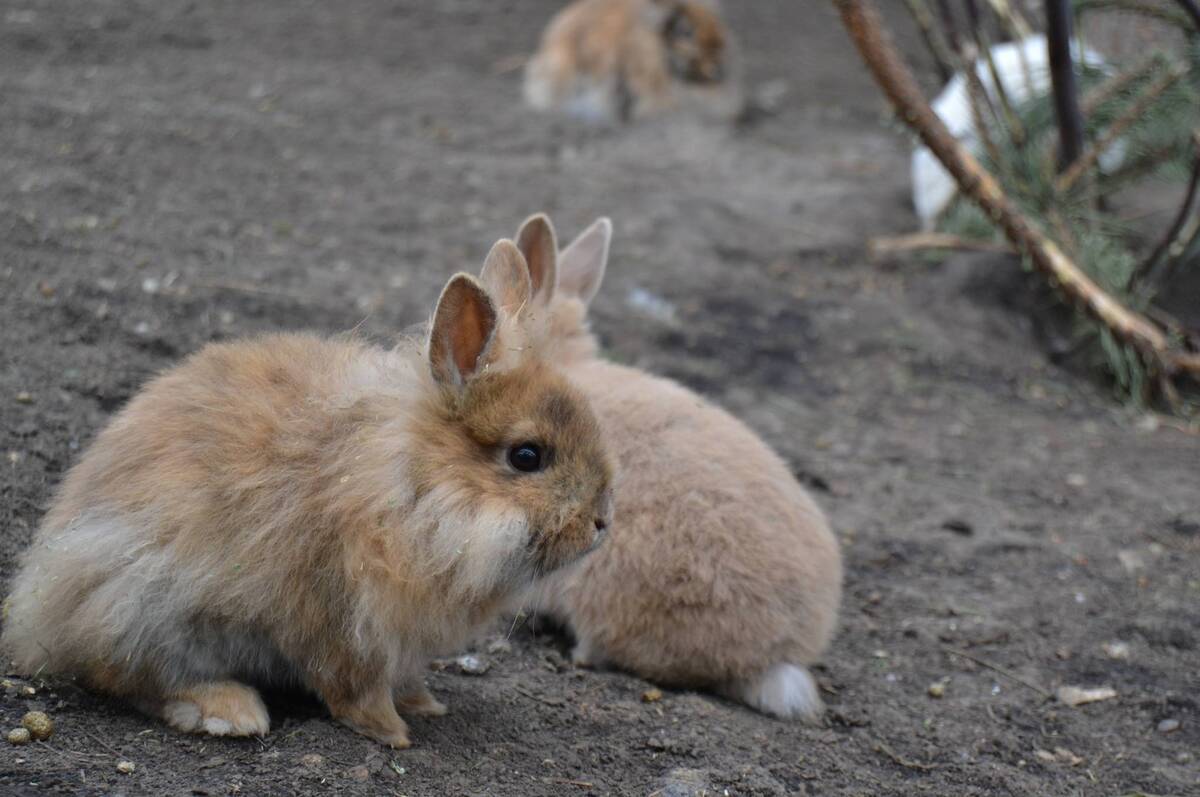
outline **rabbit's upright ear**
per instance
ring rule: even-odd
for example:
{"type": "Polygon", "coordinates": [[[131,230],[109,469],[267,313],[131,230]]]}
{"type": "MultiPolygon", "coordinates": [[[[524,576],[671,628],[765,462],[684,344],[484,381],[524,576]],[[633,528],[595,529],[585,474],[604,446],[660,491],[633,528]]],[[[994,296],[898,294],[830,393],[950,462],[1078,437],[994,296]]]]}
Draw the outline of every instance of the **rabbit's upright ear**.
{"type": "Polygon", "coordinates": [[[606,217],[600,217],[561,252],[558,265],[559,270],[558,289],[565,294],[577,297],[586,304],[590,302],[599,289],[606,269],[612,232],[612,222],[606,217]]]}
{"type": "Polygon", "coordinates": [[[497,311],[486,290],[474,277],[460,272],[450,279],[443,290],[434,313],[427,350],[432,373],[438,383],[459,388],[479,372],[488,360],[487,356],[495,338],[497,311]]]}
{"type": "Polygon", "coordinates": [[[500,309],[511,317],[515,317],[530,302],[532,294],[530,271],[522,254],[512,242],[506,239],[499,242],[493,247],[485,261],[480,274],[480,280],[500,309]]]}
{"type": "Polygon", "coordinates": [[[517,244],[528,266],[534,302],[545,304],[552,298],[557,286],[557,244],[554,229],[547,215],[540,213],[532,216],[521,225],[517,235],[517,244]]]}

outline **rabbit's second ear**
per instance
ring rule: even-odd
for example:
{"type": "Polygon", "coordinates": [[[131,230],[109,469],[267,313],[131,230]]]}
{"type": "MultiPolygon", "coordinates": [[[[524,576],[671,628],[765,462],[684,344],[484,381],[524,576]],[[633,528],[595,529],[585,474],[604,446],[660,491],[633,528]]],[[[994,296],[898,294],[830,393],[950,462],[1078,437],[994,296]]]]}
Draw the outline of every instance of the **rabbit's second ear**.
{"type": "Polygon", "coordinates": [[[501,309],[511,317],[516,315],[530,302],[532,294],[530,272],[521,253],[511,241],[505,240],[496,244],[488,254],[480,274],[480,280],[501,309]]]}
{"type": "Polygon", "coordinates": [[[477,374],[487,361],[487,357],[495,336],[497,315],[495,307],[486,290],[476,279],[465,273],[460,273],[452,277],[443,290],[434,314],[428,346],[428,356],[433,376],[440,384],[458,387],[477,374]]]}
{"type": "Polygon", "coordinates": [[[577,297],[587,305],[598,291],[606,269],[612,233],[612,223],[607,217],[601,217],[569,244],[559,255],[558,270],[558,289],[563,293],[577,297]]]}
{"type": "Polygon", "coordinates": [[[517,237],[517,245],[525,259],[528,267],[534,301],[542,303],[547,302],[552,298],[557,282],[557,244],[554,229],[548,217],[543,213],[539,213],[526,220],[520,227],[517,237]]]}

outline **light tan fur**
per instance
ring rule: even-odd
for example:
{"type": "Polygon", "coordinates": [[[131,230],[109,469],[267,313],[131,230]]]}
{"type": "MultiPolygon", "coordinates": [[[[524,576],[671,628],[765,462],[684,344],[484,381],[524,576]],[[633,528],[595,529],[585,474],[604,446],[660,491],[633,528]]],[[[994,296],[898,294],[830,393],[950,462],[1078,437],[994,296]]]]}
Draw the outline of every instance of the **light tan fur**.
{"type": "MultiPolygon", "coordinates": [[[[822,706],[806,667],[821,657],[835,630],[843,573],[838,545],[821,511],[778,456],[745,425],[720,408],[674,382],[601,359],[586,322],[587,304],[597,291],[606,264],[611,226],[606,219],[597,222],[561,253],[533,292],[550,297],[530,310],[542,316],[549,354],[590,400],[618,464],[615,483],[616,521],[607,544],[592,556],[545,580],[534,599],[540,608],[568,622],[577,639],[576,661],[596,666],[614,665],[665,685],[713,689],[775,715],[814,718],[822,706]]],[[[556,244],[549,219],[539,214],[525,223],[517,240],[542,251],[527,253],[528,260],[550,261],[556,244]]]]}
{"type": "Polygon", "coordinates": [[[564,110],[586,118],[626,120],[675,107],[688,87],[710,90],[730,83],[731,36],[712,5],[701,0],[577,0],[556,14],[545,29],[539,49],[527,64],[524,89],[527,102],[535,108],[564,110]]]}
{"type": "MultiPolygon", "coordinates": [[[[430,656],[453,651],[535,577],[574,561],[597,544],[611,513],[611,466],[589,406],[529,342],[532,321],[514,318],[473,278],[461,273],[448,282],[435,311],[428,340],[385,351],[359,342],[290,334],[210,346],[147,385],[109,424],[64,481],[14,581],[2,643],[22,673],[61,673],[128,700],[182,730],[237,735],[266,733],[268,716],[251,684],[303,685],[321,697],[337,720],[395,748],[408,745],[407,728],[395,709],[437,714],[444,711],[420,678],[430,656]],[[509,447],[534,440],[554,454],[547,469],[520,473],[506,459],[509,447]]],[[[531,292],[522,256],[511,241],[494,246],[485,265],[493,291],[526,303],[531,292]]]]}

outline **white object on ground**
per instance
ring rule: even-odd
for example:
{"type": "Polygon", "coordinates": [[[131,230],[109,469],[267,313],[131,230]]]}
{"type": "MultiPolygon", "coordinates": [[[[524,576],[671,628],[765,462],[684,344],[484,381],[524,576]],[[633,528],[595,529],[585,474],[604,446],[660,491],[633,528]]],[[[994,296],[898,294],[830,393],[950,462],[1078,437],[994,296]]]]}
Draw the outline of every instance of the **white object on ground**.
{"type": "MultiPolygon", "coordinates": [[[[1020,41],[995,45],[991,49],[992,59],[1007,97],[1014,107],[1051,91],[1047,44],[1044,35],[1034,34],[1020,41]]],[[[913,153],[911,160],[913,203],[923,230],[932,230],[937,219],[957,194],[957,184],[929,149],[921,145],[913,153]]],[[[982,146],[974,122],[966,76],[957,72],[933,102],[931,107],[955,137],[973,154],[979,155],[982,146]]],[[[973,64],[980,81],[994,105],[999,106],[998,92],[986,59],[980,58],[973,64]]],[[[1100,165],[1106,172],[1117,168],[1124,160],[1124,146],[1119,140],[1100,157],[1100,165]]],[[[1083,64],[1094,69],[1104,69],[1107,65],[1102,56],[1091,48],[1083,48],[1083,64]]],[[[1078,50],[1073,45],[1073,57],[1077,64],[1080,58],[1078,50]]]]}

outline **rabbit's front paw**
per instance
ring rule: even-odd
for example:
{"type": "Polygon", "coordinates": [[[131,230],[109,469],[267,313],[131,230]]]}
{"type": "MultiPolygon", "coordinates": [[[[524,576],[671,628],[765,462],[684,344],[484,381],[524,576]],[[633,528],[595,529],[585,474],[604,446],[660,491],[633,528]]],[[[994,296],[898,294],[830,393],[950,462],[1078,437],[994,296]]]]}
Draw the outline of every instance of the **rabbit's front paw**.
{"type": "Polygon", "coordinates": [[[186,732],[206,733],[217,736],[236,736],[265,735],[269,729],[269,718],[267,710],[255,689],[233,681],[221,681],[196,685],[174,693],[165,703],[162,710],[163,719],[171,726],[186,732]]]}

